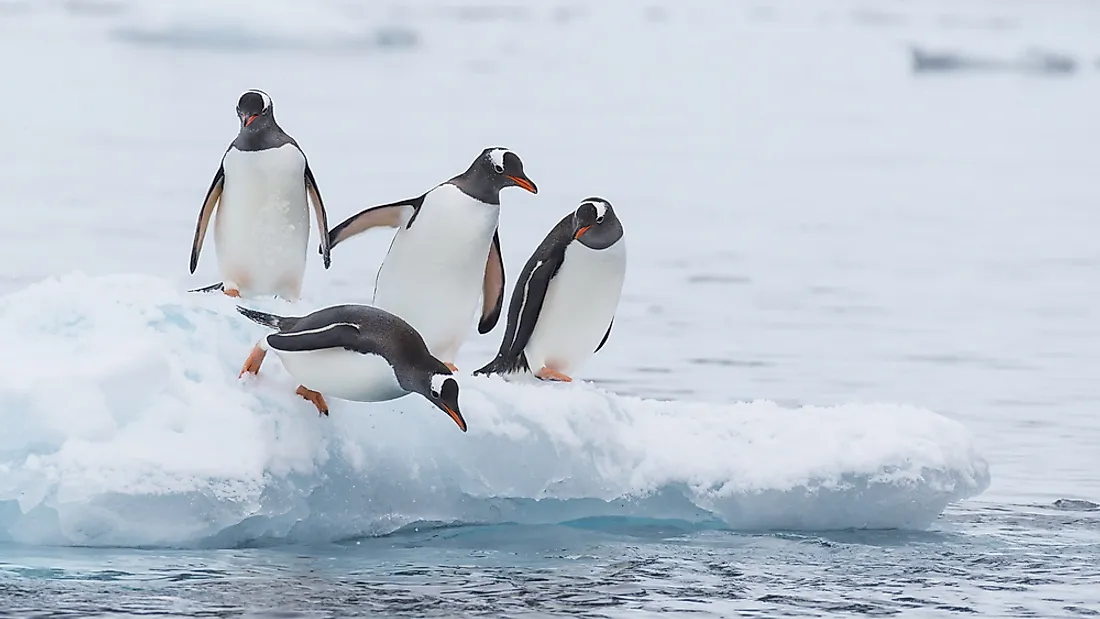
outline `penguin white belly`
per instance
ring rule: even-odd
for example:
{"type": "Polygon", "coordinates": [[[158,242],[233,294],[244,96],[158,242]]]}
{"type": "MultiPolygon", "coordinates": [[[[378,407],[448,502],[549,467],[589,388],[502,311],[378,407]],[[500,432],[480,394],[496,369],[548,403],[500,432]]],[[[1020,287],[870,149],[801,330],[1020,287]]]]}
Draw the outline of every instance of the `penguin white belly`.
{"type": "Polygon", "coordinates": [[[290,300],[298,299],[305,268],[310,225],[310,218],[304,177],[305,157],[292,143],[277,148],[260,151],[228,150],[223,162],[225,177],[223,193],[215,215],[215,245],[220,273],[226,288],[237,287],[243,296],[278,295],[290,300]]]}
{"type": "Polygon", "coordinates": [[[371,354],[362,354],[342,348],[331,348],[318,350],[289,352],[274,349],[288,372],[304,386],[325,395],[347,400],[367,402],[384,401],[401,397],[408,394],[399,384],[392,367],[383,357],[371,354]]]}
{"type": "Polygon", "coordinates": [[[625,274],[626,262],[625,242],[621,239],[605,250],[593,250],[575,240],[567,247],[562,265],[549,284],[539,316],[524,351],[531,372],[538,372],[543,366],[569,375],[591,357],[610,326],[618,306],[625,274]]]}
{"type": "Polygon", "coordinates": [[[498,226],[499,206],[476,201],[451,185],[442,185],[427,197],[410,229],[399,228],[377,275],[373,304],[402,318],[420,333],[432,354],[442,361],[452,363],[469,331],[479,307],[486,264],[494,232],[498,226]]]}

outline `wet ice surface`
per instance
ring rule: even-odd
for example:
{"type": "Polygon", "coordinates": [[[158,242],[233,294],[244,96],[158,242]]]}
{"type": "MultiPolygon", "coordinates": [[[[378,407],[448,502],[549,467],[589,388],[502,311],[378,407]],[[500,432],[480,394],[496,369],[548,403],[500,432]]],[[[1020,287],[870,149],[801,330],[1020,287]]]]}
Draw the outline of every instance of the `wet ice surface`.
{"type": "MultiPolygon", "coordinates": [[[[1100,521],[1087,501],[1100,502],[1099,244],[1096,136],[1100,15],[1088,3],[740,4],[468,6],[420,1],[401,11],[330,2],[313,12],[274,3],[258,14],[249,3],[83,2],[43,5],[15,1],[0,5],[0,41],[9,88],[0,122],[5,152],[3,210],[11,225],[0,228],[0,292],[9,294],[57,273],[149,273],[192,288],[215,280],[211,252],[194,278],[184,273],[195,217],[219,156],[237,129],[231,106],[245,88],[260,87],[274,95],[279,121],[305,148],[335,221],[371,204],[410,196],[461,170],[482,146],[504,144],[520,153],[541,194],[504,197],[502,242],[509,282],[551,224],[585,195],[600,194],[616,203],[630,242],[628,281],[613,337],[581,377],[620,394],[719,403],[769,398],[789,406],[889,402],[928,408],[965,424],[991,467],[992,485],[981,497],[951,508],[926,532],[766,534],[678,530],[670,523],[607,521],[577,525],[459,527],[320,546],[188,551],[0,546],[0,607],[22,616],[264,614],[332,616],[377,612],[411,615],[571,613],[616,616],[634,610],[801,616],[862,614],[1028,616],[1095,616],[1100,608],[1100,521]],[[912,43],[1011,59],[1033,45],[1072,54],[1083,62],[1073,75],[911,75],[908,45],[912,43]]],[[[322,299],[365,301],[386,240],[377,235],[339,248],[327,273],[312,256],[306,292],[322,299]]],[[[496,349],[500,333],[468,342],[458,366],[479,367],[496,349]]]]}

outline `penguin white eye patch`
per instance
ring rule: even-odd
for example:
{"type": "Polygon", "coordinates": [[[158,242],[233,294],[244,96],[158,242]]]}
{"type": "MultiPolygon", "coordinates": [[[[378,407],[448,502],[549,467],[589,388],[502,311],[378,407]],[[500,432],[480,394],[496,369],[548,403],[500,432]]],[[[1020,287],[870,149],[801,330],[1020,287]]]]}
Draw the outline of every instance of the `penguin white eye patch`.
{"type": "Polygon", "coordinates": [[[504,169],[504,157],[506,153],[511,152],[506,149],[498,148],[489,152],[489,157],[494,166],[495,171],[498,173],[503,173],[504,169]]]}
{"type": "Polygon", "coordinates": [[[596,215],[595,223],[599,224],[603,222],[607,207],[605,203],[593,201],[589,201],[582,204],[581,206],[591,205],[595,209],[596,215]]]}

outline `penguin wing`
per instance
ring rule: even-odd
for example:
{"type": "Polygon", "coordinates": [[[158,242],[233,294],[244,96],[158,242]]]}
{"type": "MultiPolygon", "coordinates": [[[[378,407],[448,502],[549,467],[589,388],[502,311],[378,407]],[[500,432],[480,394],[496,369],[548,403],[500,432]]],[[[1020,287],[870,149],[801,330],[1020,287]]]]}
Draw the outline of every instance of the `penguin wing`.
{"type": "Polygon", "coordinates": [[[335,322],[316,328],[286,331],[267,335],[267,343],[273,348],[280,351],[292,352],[311,351],[332,348],[345,348],[358,351],[361,343],[359,327],[355,323],[341,322],[335,322]]]}
{"type": "Polygon", "coordinates": [[[414,198],[372,207],[364,210],[348,218],[329,231],[328,240],[329,247],[333,248],[341,242],[377,226],[398,227],[411,224],[424,201],[425,195],[414,198]]]}
{"type": "Polygon", "coordinates": [[[473,373],[478,374],[507,373],[527,368],[523,352],[538,320],[549,284],[562,265],[566,248],[573,239],[571,232],[573,216],[571,212],[559,221],[527,260],[514,286],[509,305],[506,331],[495,359],[473,373]]]}
{"type": "Polygon", "coordinates": [[[613,317],[605,334],[600,342],[596,348],[594,352],[598,352],[604,345],[607,341],[609,337],[614,321],[614,317],[613,317]]]}
{"type": "Polygon", "coordinates": [[[224,187],[224,165],[220,165],[209,188],[197,221],[190,259],[190,273],[195,272],[209,222],[215,207],[219,201],[224,187]]]}
{"type": "Polygon", "coordinates": [[[482,316],[477,328],[480,334],[485,334],[491,331],[498,322],[503,303],[503,298],[505,290],[505,277],[500,246],[498,230],[494,232],[490,248],[483,280],[483,307],[482,316]]]}
{"type": "Polygon", "coordinates": [[[317,183],[312,171],[307,162],[305,169],[305,177],[306,187],[312,201],[319,230],[320,244],[320,253],[322,254],[324,267],[328,269],[331,262],[330,254],[331,246],[327,221],[327,213],[323,203],[317,183]]]}
{"type": "MultiPolygon", "coordinates": [[[[523,352],[537,323],[550,282],[561,266],[565,252],[555,252],[549,257],[535,261],[532,269],[516,283],[517,289],[522,291],[518,299],[519,303],[510,309],[509,322],[515,324],[508,350],[504,355],[507,358],[518,358],[523,352]]],[[[516,295],[513,295],[513,305],[517,300],[516,295]]]]}

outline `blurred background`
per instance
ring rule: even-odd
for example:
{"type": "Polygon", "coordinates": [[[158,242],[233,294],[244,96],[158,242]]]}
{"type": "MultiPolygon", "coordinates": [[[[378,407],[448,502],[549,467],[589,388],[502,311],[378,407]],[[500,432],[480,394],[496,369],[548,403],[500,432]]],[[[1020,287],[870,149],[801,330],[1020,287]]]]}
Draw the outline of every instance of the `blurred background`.
{"type": "MultiPolygon", "coordinates": [[[[1100,376],[1100,208],[1097,98],[1100,93],[1100,2],[1080,0],[671,2],[465,1],[360,2],[68,0],[0,1],[0,60],[2,64],[0,293],[66,272],[158,274],[191,289],[217,280],[209,249],[192,278],[186,268],[196,215],[222,154],[239,129],[234,107],[243,90],[260,87],[272,96],[278,121],[305,148],[334,224],[364,207],[413,196],[462,171],[483,147],[501,145],[518,152],[541,193],[505,192],[500,223],[510,293],[519,269],[552,225],[591,194],[610,199],[623,219],[630,255],[625,295],[609,344],[579,375],[625,395],[723,402],[763,398],[798,405],[881,400],[930,408],[962,421],[975,435],[994,472],[987,501],[1100,497],[1100,376]]],[[[374,275],[391,233],[378,231],[338,247],[327,273],[312,252],[305,293],[313,302],[370,301],[374,275]]],[[[476,368],[493,354],[504,331],[500,328],[465,345],[458,366],[476,368]]]]}

